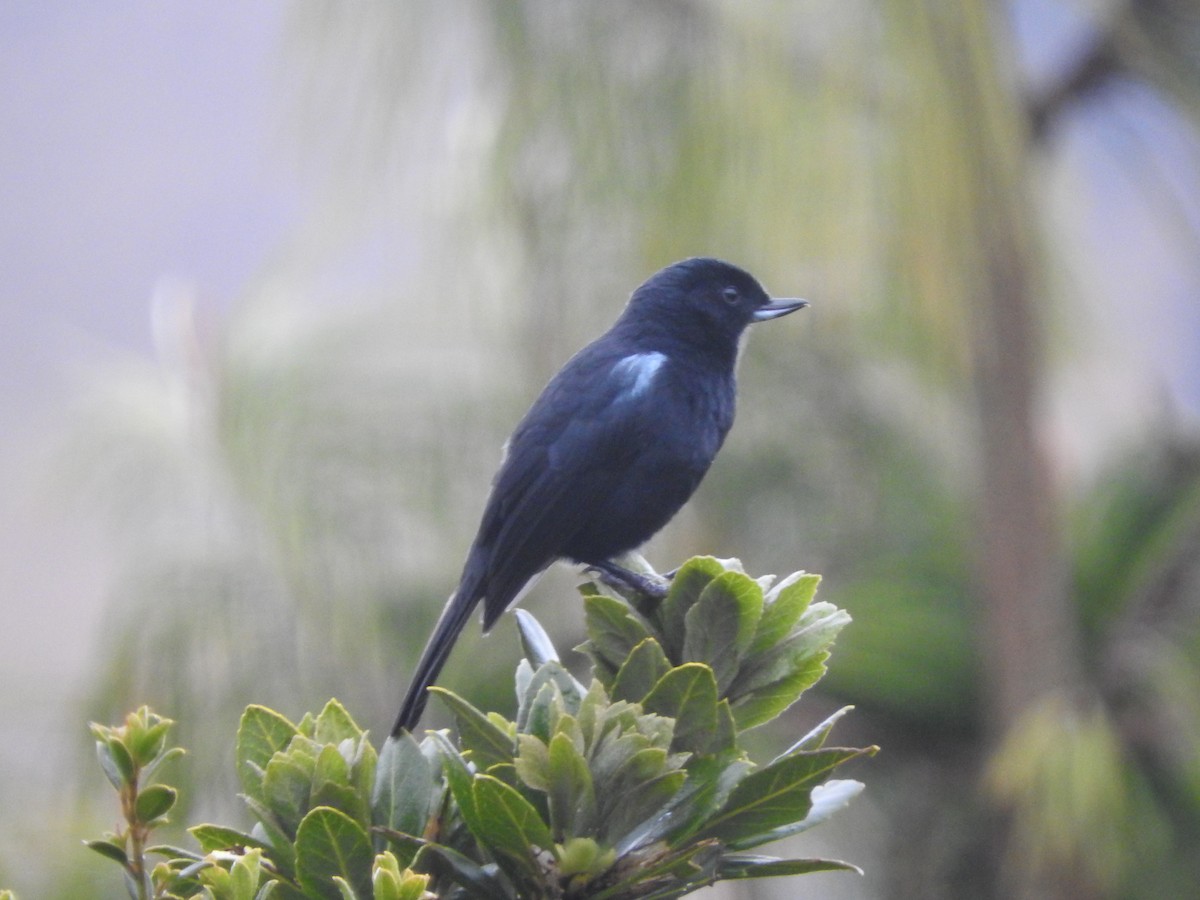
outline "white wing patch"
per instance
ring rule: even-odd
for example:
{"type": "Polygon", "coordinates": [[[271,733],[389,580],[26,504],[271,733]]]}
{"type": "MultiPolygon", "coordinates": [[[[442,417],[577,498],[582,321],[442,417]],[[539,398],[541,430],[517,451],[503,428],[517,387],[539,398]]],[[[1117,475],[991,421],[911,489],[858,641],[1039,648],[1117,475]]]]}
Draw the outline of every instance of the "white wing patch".
{"type": "Polygon", "coordinates": [[[613,375],[625,381],[625,396],[630,399],[640,396],[650,387],[655,376],[667,358],[665,354],[655,351],[632,354],[618,361],[613,369],[613,375]]]}

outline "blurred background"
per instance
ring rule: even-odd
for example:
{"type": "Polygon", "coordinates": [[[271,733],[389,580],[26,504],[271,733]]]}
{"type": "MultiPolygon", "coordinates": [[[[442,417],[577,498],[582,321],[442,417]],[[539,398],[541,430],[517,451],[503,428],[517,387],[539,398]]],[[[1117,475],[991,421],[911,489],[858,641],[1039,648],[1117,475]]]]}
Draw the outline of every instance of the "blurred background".
{"type": "MultiPolygon", "coordinates": [[[[852,773],[869,786],[853,808],[783,851],[849,859],[867,870],[708,891],[710,897],[963,898],[1157,898],[1194,896],[1200,869],[1200,8],[1193,0],[663,0],[659,3],[455,0],[397,3],[101,4],[8,0],[0,8],[0,315],[0,716],[0,883],[32,897],[119,896],[115,869],[79,846],[117,819],[84,726],[146,703],[179,721],[177,737],[192,752],[167,776],[187,787],[181,820],[243,823],[232,764],[233,732],[245,703],[265,703],[294,718],[337,695],[376,736],[385,734],[418,649],[455,580],[507,433],[553,370],[614,319],[630,290],[660,266],[689,255],[717,255],[750,269],[775,293],[809,297],[812,309],[753,335],[742,363],[740,420],[696,499],[646,551],[661,570],[699,553],[740,557],[753,574],[809,569],[825,575],[821,596],[851,611],[826,681],[762,741],[777,747],[843,702],[856,705],[839,738],[884,748],[852,773]]],[[[518,643],[508,621],[482,642],[470,628],[443,680],[478,702],[506,708],[518,643]]],[[[582,637],[575,573],[559,566],[524,602],[569,648],[582,637]]]]}

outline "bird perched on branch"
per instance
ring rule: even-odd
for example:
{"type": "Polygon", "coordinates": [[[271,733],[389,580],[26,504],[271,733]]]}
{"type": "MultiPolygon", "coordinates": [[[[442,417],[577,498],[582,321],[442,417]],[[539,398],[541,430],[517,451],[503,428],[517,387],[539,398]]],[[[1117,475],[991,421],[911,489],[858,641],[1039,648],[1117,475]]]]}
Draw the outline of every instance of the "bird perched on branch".
{"type": "Polygon", "coordinates": [[[693,258],[665,267],[635,290],[620,317],[606,333],[573,356],[548,384],[511,436],[458,585],[442,613],[423,652],[391,734],[414,729],[424,710],[428,692],[474,608],[483,602],[483,629],[487,632],[532,579],[557,559],[566,559],[652,592],[656,586],[612,561],[644,543],[678,512],[702,480],[734,420],[735,367],[744,330],[751,324],[775,319],[808,305],[803,299],[772,299],[748,272],[713,258],[693,258]]]}

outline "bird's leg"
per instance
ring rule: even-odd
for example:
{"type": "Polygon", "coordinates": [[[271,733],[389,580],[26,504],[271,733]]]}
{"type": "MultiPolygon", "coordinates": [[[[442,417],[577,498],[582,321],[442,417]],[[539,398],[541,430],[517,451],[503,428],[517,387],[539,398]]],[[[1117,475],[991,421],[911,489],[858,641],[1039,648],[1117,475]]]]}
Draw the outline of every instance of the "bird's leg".
{"type": "Polygon", "coordinates": [[[664,600],[669,590],[669,581],[660,576],[637,573],[618,565],[610,560],[589,564],[588,569],[599,573],[600,579],[610,586],[616,588],[625,587],[639,592],[656,601],[664,600]]]}

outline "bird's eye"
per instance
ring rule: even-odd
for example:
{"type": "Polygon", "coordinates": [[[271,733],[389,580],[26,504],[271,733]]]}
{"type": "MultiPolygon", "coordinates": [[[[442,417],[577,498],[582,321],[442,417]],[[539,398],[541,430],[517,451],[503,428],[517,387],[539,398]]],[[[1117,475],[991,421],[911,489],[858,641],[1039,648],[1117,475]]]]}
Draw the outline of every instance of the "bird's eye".
{"type": "Polygon", "coordinates": [[[737,304],[740,298],[738,291],[732,287],[727,287],[723,289],[722,294],[723,300],[727,303],[731,305],[737,304]]]}

